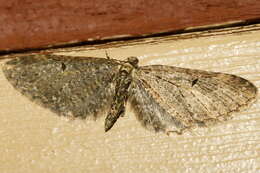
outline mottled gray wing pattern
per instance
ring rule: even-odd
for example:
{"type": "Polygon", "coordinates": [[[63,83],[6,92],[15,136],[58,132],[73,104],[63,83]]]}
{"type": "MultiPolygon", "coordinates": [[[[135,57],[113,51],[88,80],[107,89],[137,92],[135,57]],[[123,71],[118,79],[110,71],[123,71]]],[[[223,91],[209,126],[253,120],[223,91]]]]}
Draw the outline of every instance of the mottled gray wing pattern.
{"type": "Polygon", "coordinates": [[[95,116],[106,108],[109,108],[114,94],[114,86],[112,82],[112,78],[118,71],[118,65],[117,61],[100,58],[73,57],[52,55],[37,55],[19,57],[8,62],[6,64],[3,70],[6,77],[15,88],[32,100],[35,101],[43,106],[52,110],[60,115],[85,118],[90,115],[95,116]]]}
{"type": "Polygon", "coordinates": [[[186,129],[198,126],[206,126],[219,121],[228,119],[230,117],[230,113],[238,111],[255,100],[257,90],[255,86],[248,81],[240,77],[233,75],[196,70],[174,67],[158,65],[154,65],[150,66],[144,66],[134,72],[134,79],[131,91],[132,96],[131,101],[133,107],[137,114],[137,117],[145,127],[151,130],[168,132],[173,131],[179,133],[186,129]]]}

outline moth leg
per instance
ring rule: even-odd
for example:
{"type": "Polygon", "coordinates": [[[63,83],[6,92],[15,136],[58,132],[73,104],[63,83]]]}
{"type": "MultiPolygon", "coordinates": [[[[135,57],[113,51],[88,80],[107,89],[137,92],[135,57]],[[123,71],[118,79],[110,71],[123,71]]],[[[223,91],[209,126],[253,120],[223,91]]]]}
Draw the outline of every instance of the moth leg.
{"type": "Polygon", "coordinates": [[[106,58],[110,60],[111,59],[106,50],[105,49],[106,58]]]}
{"type": "Polygon", "coordinates": [[[191,129],[192,131],[193,127],[184,127],[184,128],[176,130],[166,129],[165,132],[167,136],[170,136],[170,134],[175,133],[173,134],[181,135],[185,133],[187,131],[192,132],[191,129]]]}
{"type": "Polygon", "coordinates": [[[170,136],[171,133],[176,133],[178,135],[182,135],[184,133],[181,131],[172,131],[170,130],[165,132],[167,136],[170,136]]]}

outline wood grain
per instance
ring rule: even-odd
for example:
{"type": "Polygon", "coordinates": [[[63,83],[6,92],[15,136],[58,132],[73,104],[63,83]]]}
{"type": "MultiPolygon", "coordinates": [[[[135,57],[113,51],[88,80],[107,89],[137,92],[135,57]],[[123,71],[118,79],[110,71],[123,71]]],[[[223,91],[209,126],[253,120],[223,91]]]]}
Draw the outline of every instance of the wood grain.
{"type": "MultiPolygon", "coordinates": [[[[155,134],[144,129],[136,119],[132,111],[128,109],[127,114],[117,122],[111,131],[104,133],[104,117],[95,122],[78,120],[71,121],[57,116],[53,113],[31,102],[13,89],[0,71],[0,147],[0,170],[5,173],[22,172],[61,172],[68,173],[73,171],[78,172],[153,172],[235,172],[259,172],[260,146],[260,104],[259,100],[250,108],[243,112],[237,114],[234,119],[210,128],[197,129],[193,132],[179,136],[169,136],[159,133],[155,134]]],[[[138,56],[142,65],[155,64],[164,64],[199,69],[224,72],[238,75],[251,80],[259,89],[260,85],[260,24],[249,27],[233,28],[173,36],[152,38],[125,42],[115,42],[101,45],[55,50],[56,54],[83,56],[105,57],[105,49],[111,57],[121,59],[130,56],[138,56]]]]}

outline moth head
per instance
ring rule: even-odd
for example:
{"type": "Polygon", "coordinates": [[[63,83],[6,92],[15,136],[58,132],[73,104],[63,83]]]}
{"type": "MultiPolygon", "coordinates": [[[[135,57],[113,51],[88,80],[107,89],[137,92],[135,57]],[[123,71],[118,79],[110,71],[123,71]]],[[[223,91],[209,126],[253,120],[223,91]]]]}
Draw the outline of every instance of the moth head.
{"type": "Polygon", "coordinates": [[[128,57],[127,60],[127,62],[133,66],[133,67],[137,68],[138,66],[139,61],[137,57],[128,57]]]}

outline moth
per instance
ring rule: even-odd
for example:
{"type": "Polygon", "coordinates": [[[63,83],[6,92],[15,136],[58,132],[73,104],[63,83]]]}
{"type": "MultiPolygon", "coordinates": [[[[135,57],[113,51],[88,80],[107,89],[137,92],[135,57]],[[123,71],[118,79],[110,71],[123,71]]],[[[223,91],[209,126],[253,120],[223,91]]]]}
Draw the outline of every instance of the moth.
{"type": "Polygon", "coordinates": [[[127,102],[132,106],[137,118],[143,126],[150,130],[168,133],[173,132],[180,134],[184,131],[191,128],[208,126],[230,118],[232,113],[237,112],[248,106],[255,101],[257,93],[257,89],[252,83],[247,80],[237,76],[229,74],[176,67],[163,65],[158,65],[138,66],[138,58],[134,57],[130,57],[122,61],[109,58],[76,57],[46,54],[37,54],[28,56],[18,57],[7,62],[3,68],[3,72],[10,83],[25,96],[60,115],[74,117],[79,117],[83,119],[90,117],[98,118],[104,112],[108,113],[105,119],[105,131],[110,130],[118,119],[125,114],[127,102]]]}

